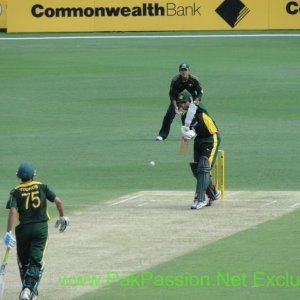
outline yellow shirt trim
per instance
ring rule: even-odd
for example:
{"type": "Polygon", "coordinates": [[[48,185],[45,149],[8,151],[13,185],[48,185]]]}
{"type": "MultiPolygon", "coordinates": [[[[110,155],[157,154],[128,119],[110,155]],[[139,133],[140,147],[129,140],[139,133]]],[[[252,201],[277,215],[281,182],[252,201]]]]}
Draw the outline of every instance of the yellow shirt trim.
{"type": "Polygon", "coordinates": [[[16,189],[24,187],[26,187],[30,186],[34,184],[41,184],[41,182],[33,181],[27,181],[29,182],[22,183],[15,188],[16,189]]]}
{"type": "Polygon", "coordinates": [[[216,153],[217,147],[218,145],[217,134],[213,134],[213,146],[210,157],[209,158],[210,167],[212,165],[212,161],[216,153]]]}
{"type": "Polygon", "coordinates": [[[211,118],[207,115],[208,114],[203,113],[203,120],[210,134],[212,134],[212,135],[218,132],[218,130],[215,125],[211,118]]]}

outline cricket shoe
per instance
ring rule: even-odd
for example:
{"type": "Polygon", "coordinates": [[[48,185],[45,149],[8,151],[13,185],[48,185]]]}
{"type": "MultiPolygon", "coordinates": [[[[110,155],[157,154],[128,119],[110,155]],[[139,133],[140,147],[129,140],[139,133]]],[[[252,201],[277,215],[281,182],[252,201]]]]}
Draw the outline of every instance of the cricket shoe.
{"type": "Polygon", "coordinates": [[[24,288],[21,292],[19,298],[21,300],[30,300],[31,294],[31,293],[30,289],[26,288],[24,288]]]}
{"type": "Polygon", "coordinates": [[[163,137],[159,136],[157,136],[156,139],[156,141],[163,141],[164,140],[163,137]]]}
{"type": "Polygon", "coordinates": [[[206,206],[208,205],[208,201],[206,200],[202,201],[196,200],[194,200],[193,205],[192,203],[191,209],[201,209],[201,208],[206,206]]]}

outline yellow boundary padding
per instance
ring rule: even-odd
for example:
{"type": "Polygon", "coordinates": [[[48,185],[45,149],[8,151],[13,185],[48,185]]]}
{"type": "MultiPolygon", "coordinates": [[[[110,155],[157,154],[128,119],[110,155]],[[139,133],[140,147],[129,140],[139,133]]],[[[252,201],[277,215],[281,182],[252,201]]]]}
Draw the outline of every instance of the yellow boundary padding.
{"type": "Polygon", "coordinates": [[[9,32],[73,32],[134,31],[164,31],[221,30],[255,30],[278,29],[300,29],[300,1],[278,0],[247,0],[239,1],[217,0],[172,0],[168,1],[162,0],[149,1],[135,0],[128,1],[120,0],[30,0],[7,0],[7,27],[9,32]]]}
{"type": "Polygon", "coordinates": [[[6,29],[7,27],[7,0],[0,0],[0,29],[6,29]]]}

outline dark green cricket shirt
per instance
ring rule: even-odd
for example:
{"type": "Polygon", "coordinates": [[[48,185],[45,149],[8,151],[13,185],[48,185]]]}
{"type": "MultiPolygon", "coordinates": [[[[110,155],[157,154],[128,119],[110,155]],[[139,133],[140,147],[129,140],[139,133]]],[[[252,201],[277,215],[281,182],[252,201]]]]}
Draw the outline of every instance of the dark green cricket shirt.
{"type": "Polygon", "coordinates": [[[9,209],[12,207],[16,208],[18,212],[18,217],[21,224],[26,224],[44,222],[50,220],[50,216],[48,212],[47,205],[47,200],[53,202],[56,196],[54,192],[50,190],[48,186],[40,182],[34,181],[30,181],[28,182],[22,183],[13,189],[10,193],[10,197],[5,208],[9,209]]]}

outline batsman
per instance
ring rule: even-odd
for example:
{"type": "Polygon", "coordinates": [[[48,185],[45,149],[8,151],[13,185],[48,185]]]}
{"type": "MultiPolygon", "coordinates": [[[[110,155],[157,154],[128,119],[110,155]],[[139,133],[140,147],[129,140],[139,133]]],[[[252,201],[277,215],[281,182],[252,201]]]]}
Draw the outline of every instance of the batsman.
{"type": "Polygon", "coordinates": [[[215,122],[210,116],[202,103],[195,104],[192,100],[192,96],[188,91],[184,91],[179,94],[178,101],[185,112],[182,116],[182,122],[181,133],[184,140],[190,140],[194,138],[193,153],[194,151],[194,161],[190,163],[190,166],[193,174],[197,181],[194,200],[191,206],[191,209],[199,209],[206,206],[210,206],[214,200],[219,200],[222,193],[213,186],[211,178],[211,172],[218,154],[218,150],[221,140],[218,128],[215,122]]]}
{"type": "Polygon", "coordinates": [[[37,290],[44,268],[44,262],[43,258],[48,238],[48,222],[50,218],[47,207],[47,200],[54,202],[59,213],[59,217],[56,222],[55,226],[58,227],[60,232],[64,232],[69,225],[69,221],[68,217],[64,216],[64,212],[62,203],[59,197],[45,184],[34,180],[36,173],[34,167],[28,163],[21,163],[17,171],[17,177],[21,180],[20,184],[11,191],[6,207],[9,211],[7,226],[7,231],[4,237],[4,242],[7,247],[13,247],[17,243],[17,253],[18,263],[22,285],[22,289],[18,299],[23,300],[29,300],[36,299],[38,294],[37,290]],[[17,216],[20,223],[15,227],[15,232],[16,240],[11,233],[13,227],[14,221],[17,216]]]}

